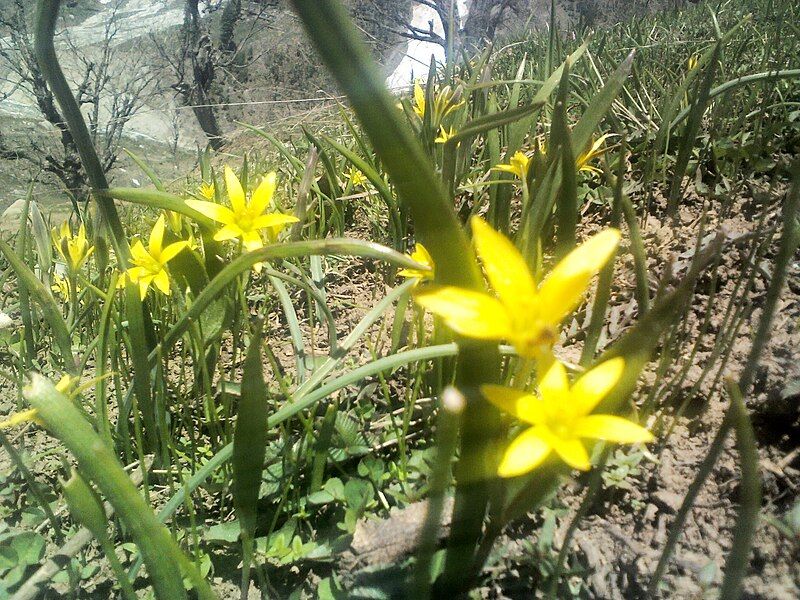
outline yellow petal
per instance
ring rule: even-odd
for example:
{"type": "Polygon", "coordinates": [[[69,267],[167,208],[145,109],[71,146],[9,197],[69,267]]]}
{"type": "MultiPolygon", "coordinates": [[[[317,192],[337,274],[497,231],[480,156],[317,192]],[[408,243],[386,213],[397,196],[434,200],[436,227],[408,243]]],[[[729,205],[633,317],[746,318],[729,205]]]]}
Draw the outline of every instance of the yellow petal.
{"type": "Polygon", "coordinates": [[[573,401],[575,405],[575,415],[587,415],[592,412],[597,405],[613,388],[619,381],[624,371],[625,363],[624,358],[618,357],[604,362],[582,375],[574,384],[571,391],[573,401]]]}
{"type": "Polygon", "coordinates": [[[291,215],[280,213],[273,213],[262,215],[253,220],[253,229],[255,230],[278,226],[300,221],[299,219],[291,215]]]}
{"type": "Polygon", "coordinates": [[[166,295],[170,295],[170,287],[168,274],[165,269],[161,269],[153,278],[153,282],[160,291],[166,295]]]}
{"type": "Polygon", "coordinates": [[[134,243],[131,248],[131,255],[134,262],[140,262],[144,260],[148,260],[150,256],[146,249],[141,241],[137,239],[134,243]]]}
{"type": "Polygon", "coordinates": [[[10,415],[6,420],[0,421],[0,429],[5,429],[32,422],[39,424],[42,422],[37,418],[38,411],[35,409],[28,409],[30,410],[21,411],[10,415]]]}
{"type": "Polygon", "coordinates": [[[503,411],[512,415],[516,418],[533,425],[539,424],[545,421],[546,416],[540,399],[522,390],[496,385],[481,385],[481,392],[486,399],[503,411]]]}
{"type": "Polygon", "coordinates": [[[161,253],[165,228],[165,220],[162,213],[157,220],[154,225],[149,238],[149,242],[148,246],[149,252],[154,258],[159,257],[161,253]]]}
{"type": "Polygon", "coordinates": [[[165,264],[171,260],[181,252],[185,248],[190,244],[186,241],[180,241],[171,244],[164,248],[161,254],[160,260],[161,264],[165,264]]]}
{"type": "Polygon", "coordinates": [[[500,340],[508,338],[512,333],[510,320],[503,304],[494,298],[486,294],[450,286],[436,286],[419,291],[414,295],[417,303],[433,313],[443,318],[446,324],[457,333],[471,338],[500,340]]]}
{"type": "Polygon", "coordinates": [[[250,205],[250,210],[252,214],[261,214],[268,207],[272,200],[276,187],[276,182],[277,178],[275,172],[269,172],[262,180],[252,195],[250,205]]]}
{"type": "Polygon", "coordinates": [[[429,272],[423,271],[419,269],[403,269],[398,272],[399,276],[407,278],[417,278],[422,279],[429,275],[429,272]]]}
{"type": "Polygon", "coordinates": [[[421,264],[432,267],[434,263],[432,258],[430,254],[424,245],[420,243],[416,243],[414,252],[410,255],[412,259],[421,264]]]}
{"type": "Polygon", "coordinates": [[[248,231],[243,233],[242,238],[244,247],[247,251],[251,251],[256,250],[264,246],[263,241],[260,235],[257,231],[248,231]]]}
{"type": "Polygon", "coordinates": [[[504,304],[512,311],[529,311],[531,304],[537,293],[535,283],[525,260],[510,240],[500,233],[495,231],[480,217],[475,216],[471,220],[473,235],[473,241],[489,282],[504,304]]]}
{"type": "Polygon", "coordinates": [[[147,291],[150,285],[153,280],[153,275],[147,275],[139,278],[138,282],[140,293],[140,297],[143,302],[147,294],[147,291]]]}
{"type": "Polygon", "coordinates": [[[578,420],[573,431],[576,436],[620,443],[633,443],[650,442],[656,439],[649,431],[639,425],[621,417],[609,415],[590,415],[578,420]]]}
{"type": "Polygon", "coordinates": [[[400,276],[410,278],[417,278],[430,280],[434,279],[433,260],[426,248],[421,243],[417,243],[414,252],[410,254],[411,259],[430,268],[430,270],[416,269],[403,269],[397,273],[400,276]]]}
{"type": "Polygon", "coordinates": [[[490,170],[496,171],[505,172],[513,174],[517,174],[517,169],[511,165],[503,164],[498,164],[490,170]]]}
{"type": "Polygon", "coordinates": [[[232,211],[228,208],[212,202],[190,199],[185,201],[186,205],[207,217],[217,222],[228,225],[235,221],[235,217],[232,211]]]}
{"type": "Polygon", "coordinates": [[[539,428],[533,427],[526,430],[511,442],[504,454],[498,468],[498,476],[503,477],[512,477],[524,474],[539,466],[550,453],[551,447],[546,440],[539,435],[539,428]]]}
{"type": "Polygon", "coordinates": [[[415,82],[414,89],[415,111],[421,119],[424,116],[426,100],[425,93],[421,86],[419,82],[415,82]]]}
{"type": "Polygon", "coordinates": [[[242,213],[246,208],[245,194],[243,189],[239,180],[231,168],[226,165],[224,168],[224,176],[228,195],[232,210],[237,214],[242,213]]]}
{"type": "Polygon", "coordinates": [[[126,271],[126,275],[129,280],[136,284],[142,277],[146,275],[148,271],[143,267],[134,266],[130,268],[126,271]]]}
{"type": "Polygon", "coordinates": [[[243,235],[241,228],[237,225],[233,224],[228,224],[219,230],[212,238],[216,241],[224,241],[232,239],[239,237],[243,235]]]}
{"type": "Polygon", "coordinates": [[[571,252],[554,267],[539,289],[539,299],[541,306],[541,316],[544,321],[553,324],[558,324],[579,305],[593,276],[602,268],[615,252],[620,239],[620,232],[615,229],[608,229],[592,237],[571,252]]]}
{"type": "Polygon", "coordinates": [[[566,370],[563,364],[555,359],[540,378],[538,384],[541,394],[544,400],[550,402],[568,402],[570,397],[569,383],[566,370]]]}
{"type": "Polygon", "coordinates": [[[558,454],[560,458],[570,466],[576,469],[585,471],[590,469],[591,465],[589,456],[582,442],[578,439],[565,439],[554,436],[550,441],[554,451],[558,454]]]}

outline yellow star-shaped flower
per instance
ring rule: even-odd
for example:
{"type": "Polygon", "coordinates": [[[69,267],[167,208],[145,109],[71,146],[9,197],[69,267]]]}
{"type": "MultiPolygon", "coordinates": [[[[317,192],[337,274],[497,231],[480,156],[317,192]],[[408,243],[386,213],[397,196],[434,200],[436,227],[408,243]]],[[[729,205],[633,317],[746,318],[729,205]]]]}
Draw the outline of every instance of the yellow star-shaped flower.
{"type": "Polygon", "coordinates": [[[58,231],[53,228],[52,236],[54,244],[59,254],[68,266],[73,272],[77,272],[88,258],[94,252],[94,247],[90,245],[86,236],[85,226],[81,224],[76,235],[73,235],[69,223],[65,221],[60,227],[58,231]]]}
{"type": "Polygon", "coordinates": [[[270,204],[276,188],[276,176],[274,172],[267,174],[251,196],[249,203],[239,180],[231,169],[225,166],[225,180],[230,208],[211,202],[196,200],[186,200],[187,205],[224,226],[214,236],[215,241],[222,241],[240,238],[246,250],[250,251],[260,248],[265,244],[259,231],[299,221],[295,216],[278,213],[264,214],[270,204]]]}
{"type": "Polygon", "coordinates": [[[165,229],[165,219],[163,213],[156,222],[149,237],[147,249],[141,241],[137,239],[131,248],[131,261],[132,267],[127,270],[126,274],[130,281],[139,286],[141,298],[144,299],[151,284],[155,285],[161,292],[168,296],[171,292],[168,273],[165,265],[189,245],[187,241],[179,241],[163,247],[163,240],[165,229]]]}
{"type": "Polygon", "coordinates": [[[604,134],[594,141],[592,143],[589,149],[579,155],[576,159],[576,167],[578,171],[582,171],[589,172],[593,174],[599,174],[603,171],[589,163],[596,158],[607,152],[608,148],[603,146],[605,140],[609,138],[612,134],[604,134]]]}
{"type": "MultiPolygon", "coordinates": [[[[464,101],[459,99],[461,94],[459,89],[453,90],[447,85],[437,92],[434,92],[433,101],[433,111],[431,117],[431,121],[436,128],[444,118],[459,108],[464,105],[464,101]]],[[[426,93],[418,80],[414,85],[413,96],[414,102],[412,107],[415,113],[420,119],[424,119],[427,108],[426,93]]]]}
{"type": "Polygon", "coordinates": [[[514,345],[519,354],[528,358],[538,358],[548,352],[557,339],[560,324],[581,302],[592,278],[614,254],[620,239],[620,232],[615,229],[608,229],[594,236],[575,249],[556,265],[538,287],[523,257],[510,240],[494,230],[478,216],[471,221],[475,247],[489,282],[496,295],[452,286],[429,286],[414,293],[416,302],[441,318],[452,330],[466,337],[488,340],[506,340],[514,345]]]}
{"type": "Polygon", "coordinates": [[[434,263],[432,258],[427,250],[421,243],[417,243],[414,251],[410,256],[412,260],[429,268],[425,270],[421,269],[404,269],[399,271],[398,275],[408,278],[416,278],[418,283],[433,280],[435,272],[434,269],[434,263]]]}
{"type": "MultiPolygon", "coordinates": [[[[55,273],[53,277],[53,281],[51,285],[51,290],[59,295],[66,300],[70,299],[71,293],[71,284],[69,278],[63,276],[57,273],[55,273]]],[[[78,290],[76,285],[76,294],[78,290]]]]}
{"type": "Polygon", "coordinates": [[[511,173],[523,181],[527,179],[527,175],[531,165],[532,159],[523,152],[517,151],[511,158],[508,164],[502,164],[495,166],[492,170],[511,173]]]}
{"type": "Polygon", "coordinates": [[[355,167],[350,167],[348,174],[348,180],[353,188],[364,187],[368,182],[367,178],[362,171],[355,167]]]}
{"type": "Polygon", "coordinates": [[[444,144],[456,135],[455,129],[450,126],[449,130],[442,125],[439,129],[438,137],[434,141],[435,143],[440,144],[444,144]]]}
{"type": "Polygon", "coordinates": [[[601,364],[584,374],[570,387],[565,367],[555,360],[539,382],[539,395],[535,396],[524,391],[496,385],[481,385],[481,392],[492,404],[531,426],[514,439],[506,449],[498,467],[498,476],[512,477],[524,474],[539,466],[553,450],[559,458],[575,469],[588,470],[591,466],[589,455],[581,439],[586,438],[621,443],[642,443],[654,440],[650,432],[629,420],[613,415],[591,414],[600,401],[611,391],[621,378],[625,364],[624,358],[615,358],[601,364]]]}

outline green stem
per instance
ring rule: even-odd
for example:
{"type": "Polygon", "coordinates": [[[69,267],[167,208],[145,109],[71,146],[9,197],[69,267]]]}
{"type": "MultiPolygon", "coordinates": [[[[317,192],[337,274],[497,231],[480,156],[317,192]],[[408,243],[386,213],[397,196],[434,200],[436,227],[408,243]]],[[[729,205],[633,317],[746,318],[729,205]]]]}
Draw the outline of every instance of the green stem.
{"type": "MultiPolygon", "coordinates": [[[[409,208],[419,238],[431,252],[441,283],[473,289],[484,289],[484,284],[473,251],[457,219],[452,203],[419,142],[396,109],[395,100],[386,89],[381,75],[340,2],[333,0],[293,0],[292,4],[303,22],[321,57],[346,95],[398,192],[399,199],[409,208]]],[[[472,567],[475,550],[482,533],[484,518],[492,490],[492,479],[485,476],[487,468],[491,471],[492,448],[503,432],[498,412],[480,397],[479,386],[488,381],[496,381],[499,367],[498,350],[490,344],[463,341],[455,384],[468,400],[462,421],[461,456],[457,469],[458,485],[451,534],[441,589],[453,594],[464,589],[464,566],[472,567]]]]}
{"type": "Polygon", "coordinates": [[[37,374],[31,374],[31,384],[25,388],[24,395],[51,433],[61,440],[76,458],[80,468],[105,496],[127,528],[143,555],[157,598],[178,599],[186,597],[181,574],[181,566],[192,579],[199,596],[204,600],[216,598],[208,584],[190,563],[168,531],[157,519],[123,469],[112,450],[104,443],[78,409],[45,378],[37,374]]]}
{"type": "MultiPolygon", "coordinates": [[[[39,0],[36,15],[34,54],[44,77],[59,105],[79,153],[90,184],[95,192],[109,188],[104,170],[95,149],[89,132],[79,106],[62,71],[54,46],[55,27],[60,7],[60,0],[39,0]]],[[[129,249],[122,225],[112,200],[95,193],[95,197],[103,221],[109,229],[113,246],[123,267],[128,265],[129,249]]]]}

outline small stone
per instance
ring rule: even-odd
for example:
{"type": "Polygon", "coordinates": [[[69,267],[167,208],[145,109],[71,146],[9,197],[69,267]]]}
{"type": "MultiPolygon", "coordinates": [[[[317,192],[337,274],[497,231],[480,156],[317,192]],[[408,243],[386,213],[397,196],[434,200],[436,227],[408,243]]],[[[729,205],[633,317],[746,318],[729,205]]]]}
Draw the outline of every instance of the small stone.
{"type": "Polygon", "coordinates": [[[15,323],[12,318],[5,313],[0,312],[0,342],[6,342],[10,338],[13,333],[15,329],[15,323]]]}
{"type": "Polygon", "coordinates": [[[653,501],[663,510],[673,513],[677,512],[683,502],[683,498],[681,495],[665,490],[659,490],[652,495],[653,501]]]}

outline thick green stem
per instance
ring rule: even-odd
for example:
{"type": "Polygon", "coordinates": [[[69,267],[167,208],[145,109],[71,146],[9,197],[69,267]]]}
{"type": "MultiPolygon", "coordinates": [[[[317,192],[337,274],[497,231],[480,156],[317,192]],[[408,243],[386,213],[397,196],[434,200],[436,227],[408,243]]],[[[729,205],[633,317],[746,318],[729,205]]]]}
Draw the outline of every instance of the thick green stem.
{"type": "MultiPolygon", "coordinates": [[[[428,248],[435,263],[438,282],[473,289],[483,289],[484,285],[474,254],[441,181],[434,171],[420,143],[404,121],[385,85],[377,67],[370,57],[346,11],[337,0],[293,0],[292,4],[303,22],[321,57],[345,93],[392,181],[400,199],[409,209],[419,238],[428,248]]],[[[502,430],[498,412],[480,397],[479,387],[483,382],[496,381],[499,368],[497,348],[490,344],[461,341],[456,385],[468,400],[462,422],[460,458],[456,471],[458,484],[450,539],[441,589],[443,593],[452,595],[462,590],[472,574],[463,571],[473,567],[473,557],[482,532],[484,519],[492,490],[493,479],[485,477],[492,469],[494,449],[502,430]]]]}
{"type": "Polygon", "coordinates": [[[113,246],[123,266],[127,264],[129,249],[122,225],[112,200],[96,193],[108,188],[104,170],[95,149],[83,116],[60,66],[54,46],[55,27],[60,7],[60,0],[39,0],[37,7],[34,48],[35,56],[44,77],[59,105],[66,123],[78,149],[82,163],[95,194],[102,221],[109,229],[113,246]]]}
{"type": "Polygon", "coordinates": [[[210,588],[182,552],[170,533],[157,519],[125,472],[111,449],[104,443],[78,409],[45,378],[33,373],[30,385],[24,390],[24,396],[36,410],[49,431],[59,438],[75,457],[81,470],[107,498],[139,547],[145,560],[157,598],[172,599],[186,598],[180,567],[191,577],[200,598],[209,599],[216,598],[210,588]]]}

